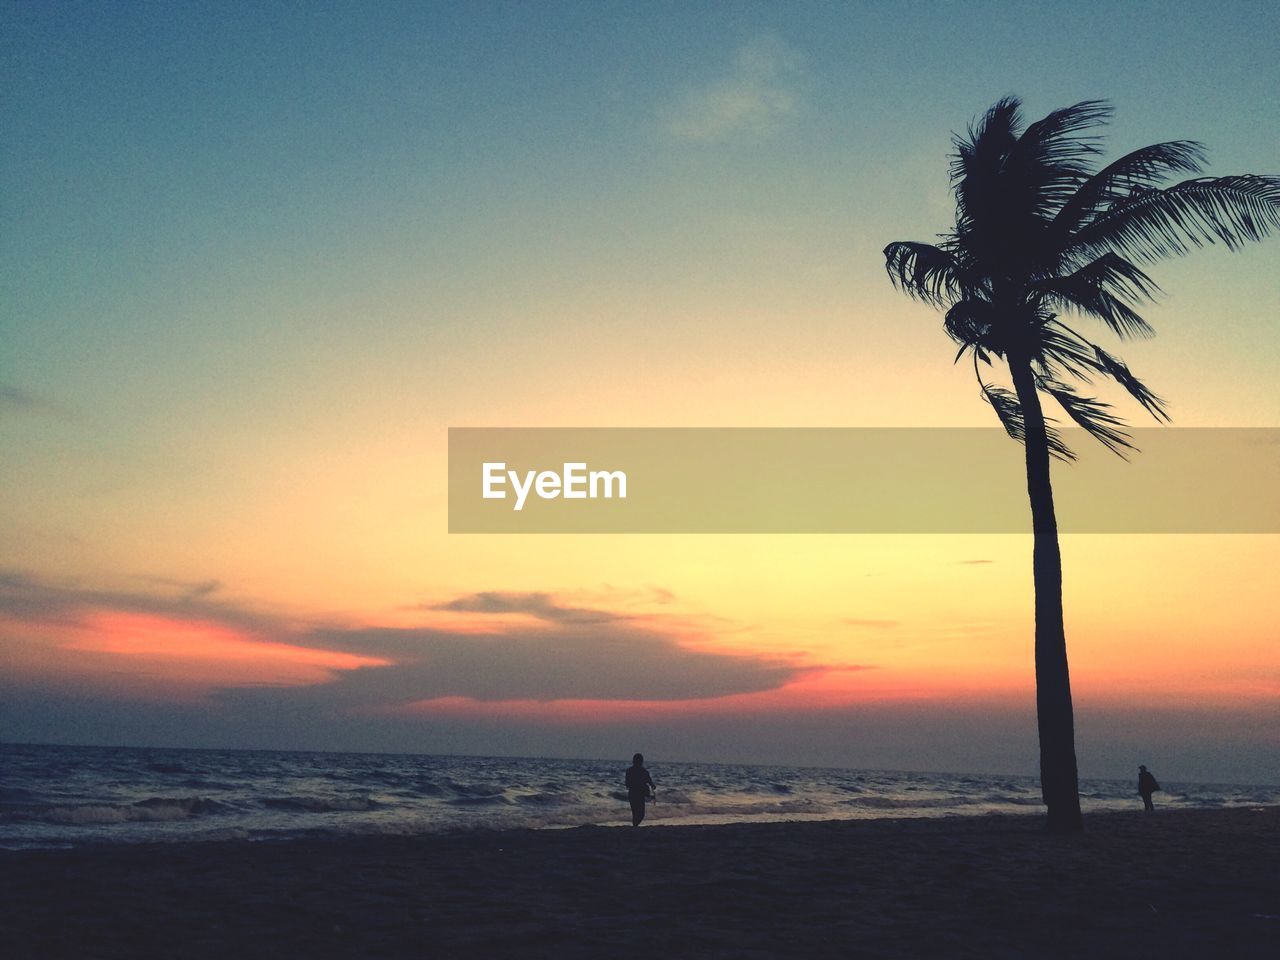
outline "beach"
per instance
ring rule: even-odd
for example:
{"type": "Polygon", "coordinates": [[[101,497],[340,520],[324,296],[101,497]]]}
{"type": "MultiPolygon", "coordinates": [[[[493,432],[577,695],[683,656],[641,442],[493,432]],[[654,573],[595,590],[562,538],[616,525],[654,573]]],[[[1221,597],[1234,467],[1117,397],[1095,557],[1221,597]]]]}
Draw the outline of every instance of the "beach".
{"type": "Polygon", "coordinates": [[[112,845],[0,852],[0,953],[8,957],[602,957],[617,953],[688,957],[1270,957],[1280,934],[1280,807],[1095,814],[1088,818],[1084,835],[1046,835],[1038,815],[680,826],[584,827],[563,830],[467,831],[444,835],[112,845]]]}

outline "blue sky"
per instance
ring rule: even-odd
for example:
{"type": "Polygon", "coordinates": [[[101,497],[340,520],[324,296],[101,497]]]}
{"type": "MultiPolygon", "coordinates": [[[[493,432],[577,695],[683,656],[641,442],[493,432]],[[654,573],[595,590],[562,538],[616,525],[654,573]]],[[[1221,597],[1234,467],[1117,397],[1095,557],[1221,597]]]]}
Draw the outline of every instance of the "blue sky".
{"type": "MultiPolygon", "coordinates": [[[[225,342],[250,335],[273,361],[297,348],[291,336],[273,354],[270,327],[314,322],[294,315],[346,304],[336,319],[356,335],[406,326],[439,328],[464,341],[511,334],[509,323],[487,321],[507,298],[543,301],[603,287],[637,292],[651,285],[692,296],[715,286],[742,286],[743,271],[771,256],[789,265],[830,244],[824,283],[881,283],[873,254],[888,238],[926,236],[942,227],[947,137],[1001,94],[1020,93],[1032,114],[1088,97],[1112,98],[1118,146],[1189,136],[1210,144],[1213,173],[1265,169],[1280,151],[1275,107],[1274,8],[1267,4],[1073,4],[1069,16],[1059,4],[505,4],[119,5],[6,4],[3,205],[6,380],[37,394],[73,395],[98,381],[104,363],[138,357],[204,379],[184,355],[208,351],[251,366],[258,355],[225,342]],[[402,290],[437,308],[396,315],[402,290]],[[741,232],[775,232],[774,248],[741,232]]],[[[1188,265],[1187,289],[1217,261],[1188,265]]]]}

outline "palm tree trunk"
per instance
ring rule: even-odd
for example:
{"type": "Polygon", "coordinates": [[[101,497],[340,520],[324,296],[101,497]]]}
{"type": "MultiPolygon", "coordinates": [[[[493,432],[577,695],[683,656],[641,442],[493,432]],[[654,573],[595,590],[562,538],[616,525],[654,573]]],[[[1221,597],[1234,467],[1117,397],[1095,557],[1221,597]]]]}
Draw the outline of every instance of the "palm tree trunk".
{"type": "Polygon", "coordinates": [[[1055,832],[1075,832],[1083,829],[1079,800],[1073,713],[1063,620],[1061,559],[1050,475],[1050,455],[1045,422],[1029,358],[1009,355],[1010,371],[1024,417],[1027,483],[1033,522],[1033,571],[1035,602],[1035,656],[1037,712],[1041,760],[1042,795],[1047,808],[1049,829],[1055,832]]]}

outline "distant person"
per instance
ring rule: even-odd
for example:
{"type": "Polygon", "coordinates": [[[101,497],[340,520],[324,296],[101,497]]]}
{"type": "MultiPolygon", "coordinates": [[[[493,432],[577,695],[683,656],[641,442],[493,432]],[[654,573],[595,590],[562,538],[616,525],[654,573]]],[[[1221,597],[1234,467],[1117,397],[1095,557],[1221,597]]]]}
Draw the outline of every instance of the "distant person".
{"type": "Polygon", "coordinates": [[[1145,811],[1153,811],[1152,794],[1161,789],[1155,778],[1147,769],[1145,765],[1139,765],[1138,792],[1142,798],[1145,811]]]}
{"type": "Polygon", "coordinates": [[[633,757],[632,766],[626,770],[625,781],[632,813],[632,827],[638,827],[644,818],[646,801],[652,796],[656,798],[656,790],[653,780],[644,765],[644,756],[637,752],[633,757]]]}

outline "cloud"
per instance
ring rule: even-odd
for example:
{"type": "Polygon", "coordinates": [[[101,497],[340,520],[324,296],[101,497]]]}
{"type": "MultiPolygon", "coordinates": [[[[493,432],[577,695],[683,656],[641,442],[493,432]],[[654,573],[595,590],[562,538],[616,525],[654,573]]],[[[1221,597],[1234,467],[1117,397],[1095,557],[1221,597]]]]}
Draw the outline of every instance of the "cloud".
{"type": "Polygon", "coordinates": [[[804,75],[805,57],[774,34],[762,34],[737,49],[727,71],[699,88],[689,90],[662,111],[660,118],[666,133],[680,140],[709,143],[721,142],[738,134],[767,135],[777,130],[785,120],[797,112],[804,75]]]}
{"type": "Polygon", "coordinates": [[[890,629],[898,627],[901,621],[889,619],[853,618],[844,618],[843,623],[847,625],[859,628],[876,629],[890,629]]]}
{"type": "Polygon", "coordinates": [[[660,604],[668,604],[676,601],[676,594],[669,589],[653,585],[648,586],[653,601],[660,604]]]}
{"type": "Polygon", "coordinates": [[[174,588],[180,591],[182,598],[188,601],[198,600],[208,596],[222,589],[223,585],[220,580],[214,579],[191,581],[165,577],[151,576],[138,577],[141,581],[174,588]]]}
{"type": "Polygon", "coordinates": [[[960,565],[976,565],[991,564],[995,562],[990,559],[972,559],[959,561],[960,565]]]}
{"type": "Polygon", "coordinates": [[[525,614],[548,622],[565,624],[606,622],[624,618],[624,615],[589,608],[564,606],[555,601],[550,594],[543,592],[515,592],[485,591],[460,597],[448,602],[426,605],[421,608],[440,611],[488,614],[525,614]]]}
{"type": "Polygon", "coordinates": [[[101,589],[74,582],[54,582],[14,570],[0,570],[0,616],[35,623],[62,623],[78,621],[95,612],[106,611],[172,616],[181,619],[214,622],[249,630],[275,634],[285,632],[286,626],[279,619],[250,609],[209,598],[222,587],[219,580],[193,582],[160,577],[145,577],[137,579],[173,589],[160,592],[101,589]]]}
{"type": "Polygon", "coordinates": [[[391,706],[448,697],[463,697],[479,701],[630,700],[665,701],[712,698],[777,689],[801,674],[803,669],[781,659],[727,654],[687,648],[676,633],[614,621],[605,622],[506,627],[494,633],[466,633],[430,628],[370,628],[317,630],[300,643],[395,661],[394,667],[346,673],[322,688],[291,692],[294,700],[318,697],[329,703],[346,707],[391,706]]]}
{"type": "MultiPolygon", "coordinates": [[[[484,591],[425,608],[472,615],[471,622],[456,626],[392,627],[292,622],[210,597],[220,584],[148,578],[165,592],[100,590],[76,584],[57,584],[12,571],[0,574],[0,651],[20,649],[26,636],[42,635],[43,663],[66,667],[70,650],[108,655],[111,668],[144,670],[152,657],[191,661],[182,678],[187,687],[202,685],[223,700],[308,713],[396,707],[440,698],[463,697],[478,701],[631,700],[665,701],[713,698],[778,689],[805,672],[791,659],[707,651],[704,632],[676,618],[642,617],[565,604],[552,594],[484,591]],[[287,655],[295,662],[324,667],[294,676],[292,688],[249,689],[249,675],[206,674],[200,664],[210,659],[260,661],[287,655]],[[489,620],[488,614],[527,614],[534,620],[489,620]],[[477,632],[475,617],[485,618],[477,632]]],[[[83,682],[104,681],[106,660],[71,666],[83,682]]]]}
{"type": "Polygon", "coordinates": [[[219,688],[252,685],[323,685],[344,671],[391,665],[391,661],[307,644],[307,626],[287,622],[282,618],[206,599],[219,587],[218,581],[190,582],[159,578],[145,578],[168,588],[162,591],[103,590],[74,583],[54,583],[14,571],[0,573],[0,661],[21,681],[75,697],[97,695],[116,702],[200,700],[219,688]]]}

